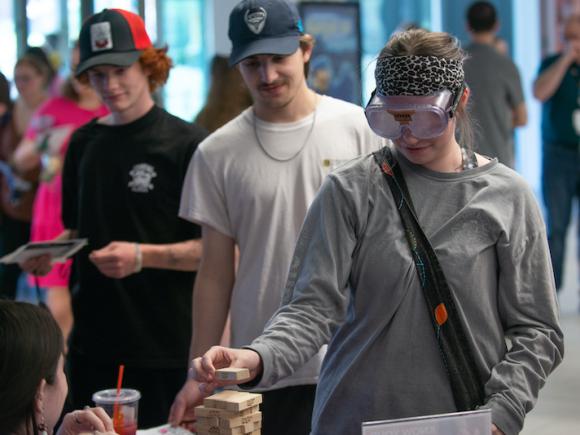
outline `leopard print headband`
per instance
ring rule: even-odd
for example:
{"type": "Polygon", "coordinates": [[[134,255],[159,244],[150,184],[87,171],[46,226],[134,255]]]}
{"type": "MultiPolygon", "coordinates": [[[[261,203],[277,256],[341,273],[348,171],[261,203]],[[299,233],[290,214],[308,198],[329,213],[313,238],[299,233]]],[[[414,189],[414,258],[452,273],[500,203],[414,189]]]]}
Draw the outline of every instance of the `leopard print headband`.
{"type": "Polygon", "coordinates": [[[377,92],[384,96],[403,95],[421,96],[430,94],[444,89],[448,89],[455,94],[460,88],[464,81],[464,73],[461,61],[448,59],[432,56],[421,56],[412,55],[408,56],[396,56],[382,57],[377,60],[375,75],[377,92]]]}

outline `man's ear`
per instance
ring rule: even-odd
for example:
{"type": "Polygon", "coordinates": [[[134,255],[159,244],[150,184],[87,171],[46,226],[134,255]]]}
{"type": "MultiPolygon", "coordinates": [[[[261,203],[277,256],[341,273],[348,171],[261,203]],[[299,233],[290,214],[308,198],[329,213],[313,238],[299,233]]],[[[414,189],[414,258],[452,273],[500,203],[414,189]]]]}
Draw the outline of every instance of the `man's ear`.
{"type": "Polygon", "coordinates": [[[313,49],[313,44],[300,44],[300,47],[299,47],[303,54],[304,63],[306,63],[310,61],[312,55],[313,49]]]}

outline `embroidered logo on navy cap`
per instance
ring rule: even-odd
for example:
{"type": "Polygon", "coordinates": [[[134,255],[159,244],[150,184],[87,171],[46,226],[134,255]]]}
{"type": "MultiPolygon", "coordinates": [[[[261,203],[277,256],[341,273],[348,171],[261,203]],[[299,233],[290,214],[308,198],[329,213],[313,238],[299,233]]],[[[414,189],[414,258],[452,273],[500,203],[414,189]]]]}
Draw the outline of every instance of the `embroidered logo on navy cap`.
{"type": "Polygon", "coordinates": [[[244,18],[245,22],[248,27],[253,33],[258,34],[262,31],[266,23],[267,13],[265,9],[261,7],[258,8],[248,9],[245,14],[244,18]]]}
{"type": "Polygon", "coordinates": [[[102,22],[91,25],[90,31],[91,37],[91,46],[93,52],[101,51],[113,48],[113,43],[112,38],[111,27],[110,22],[102,22]]]}

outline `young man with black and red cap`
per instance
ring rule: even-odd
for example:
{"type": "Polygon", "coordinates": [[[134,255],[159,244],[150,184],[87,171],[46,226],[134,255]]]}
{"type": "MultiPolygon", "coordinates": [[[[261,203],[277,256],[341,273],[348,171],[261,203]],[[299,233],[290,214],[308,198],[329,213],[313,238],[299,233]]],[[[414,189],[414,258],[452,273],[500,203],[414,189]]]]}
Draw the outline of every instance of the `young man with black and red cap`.
{"type": "MultiPolygon", "coordinates": [[[[75,132],[71,140],[63,171],[63,219],[66,230],[59,238],[83,237],[88,239],[88,247],[75,258],[76,284],[73,289],[74,328],[71,335],[68,359],[73,409],[90,403],[92,394],[99,390],[114,387],[119,364],[125,364],[123,385],[141,391],[139,427],[157,426],[166,420],[171,402],[181,385],[187,365],[191,328],[191,291],[201,251],[199,227],[177,217],[181,188],[189,160],[205,132],[171,115],[154,104],[152,92],[166,81],[172,63],[165,50],[152,47],[141,17],[121,9],[106,9],[89,18],[83,25],[79,38],[81,59],[76,72],[79,80],[90,82],[110,110],[110,115],[92,121],[75,132]]],[[[37,258],[24,265],[27,270],[37,274],[44,274],[50,267],[45,258],[37,258]]]]}
{"type": "MultiPolygon", "coordinates": [[[[306,74],[313,47],[313,37],[304,33],[296,7],[287,0],[243,0],[230,14],[229,37],[232,42],[231,65],[237,65],[253,99],[253,106],[210,136],[195,153],[184,185],[180,216],[202,225],[203,258],[194,290],[194,326],[190,357],[200,356],[219,342],[230,309],[232,346],[246,346],[261,333],[266,323],[280,305],[298,233],[309,206],[329,171],[340,163],[379,148],[382,142],[369,128],[361,107],[316,93],[307,86],[306,74]],[[240,248],[239,268],[234,274],[234,245],[240,248]]],[[[309,434],[315,389],[324,348],[292,376],[263,390],[262,434],[309,434]]],[[[173,424],[186,424],[193,419],[193,407],[202,400],[198,385],[190,378],[175,401],[170,419],[173,424]]]]}

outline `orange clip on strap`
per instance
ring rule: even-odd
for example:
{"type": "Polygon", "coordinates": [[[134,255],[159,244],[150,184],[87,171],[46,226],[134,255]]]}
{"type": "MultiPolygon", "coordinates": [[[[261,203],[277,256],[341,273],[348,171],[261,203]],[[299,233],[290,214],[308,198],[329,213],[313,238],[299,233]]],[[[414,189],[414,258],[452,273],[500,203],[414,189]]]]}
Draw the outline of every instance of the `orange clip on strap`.
{"type": "Polygon", "coordinates": [[[385,173],[388,175],[393,176],[393,174],[392,170],[390,166],[387,162],[383,162],[381,166],[382,169],[384,173],[385,173]]]}
{"type": "Polygon", "coordinates": [[[446,322],[448,318],[448,314],[445,306],[442,302],[434,309],[435,317],[436,321],[439,326],[441,326],[446,322]]]}

